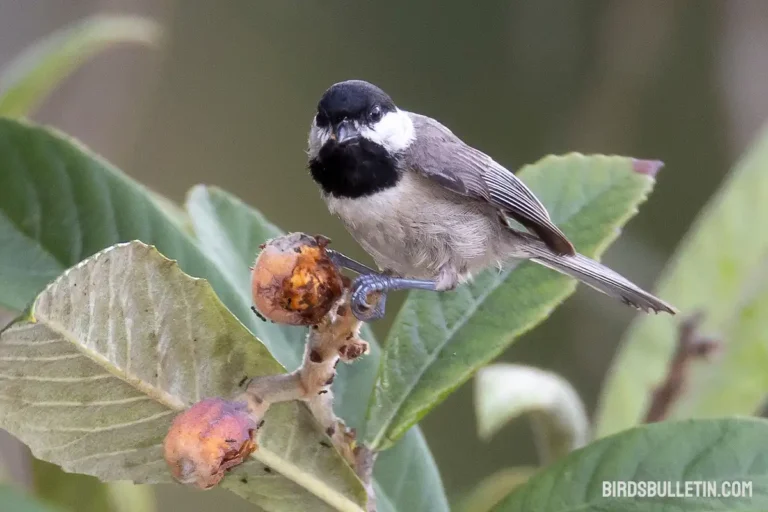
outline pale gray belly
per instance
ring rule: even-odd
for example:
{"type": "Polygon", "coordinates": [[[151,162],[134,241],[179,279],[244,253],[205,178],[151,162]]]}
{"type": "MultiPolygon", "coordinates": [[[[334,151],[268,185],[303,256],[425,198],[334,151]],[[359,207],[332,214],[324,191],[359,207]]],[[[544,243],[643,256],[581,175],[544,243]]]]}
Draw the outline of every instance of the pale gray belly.
{"type": "Polygon", "coordinates": [[[421,176],[407,173],[396,189],[391,189],[366,197],[355,199],[326,198],[330,211],[341,219],[350,233],[374,259],[379,267],[407,277],[435,279],[446,266],[465,277],[483,268],[497,263],[503,255],[503,248],[508,235],[497,217],[495,209],[485,204],[464,198],[427,181],[421,176]]]}

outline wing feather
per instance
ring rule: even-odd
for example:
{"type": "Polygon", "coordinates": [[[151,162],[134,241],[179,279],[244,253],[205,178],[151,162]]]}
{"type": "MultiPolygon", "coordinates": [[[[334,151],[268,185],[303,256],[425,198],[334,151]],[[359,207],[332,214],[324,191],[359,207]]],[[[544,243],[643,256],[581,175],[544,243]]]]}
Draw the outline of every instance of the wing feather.
{"type": "Polygon", "coordinates": [[[559,254],[575,254],[574,247],[563,233],[551,220],[545,207],[519,178],[484,153],[464,143],[447,128],[431,118],[411,113],[418,140],[407,149],[406,158],[410,167],[445,187],[460,194],[482,200],[497,207],[505,214],[513,218],[541,239],[550,249],[559,254]]]}

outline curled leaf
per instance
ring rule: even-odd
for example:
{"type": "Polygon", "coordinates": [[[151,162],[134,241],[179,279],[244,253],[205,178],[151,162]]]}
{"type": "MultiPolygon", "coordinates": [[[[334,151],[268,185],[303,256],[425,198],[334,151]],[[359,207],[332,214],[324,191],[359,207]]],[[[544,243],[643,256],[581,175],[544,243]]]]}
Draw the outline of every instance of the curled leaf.
{"type": "Polygon", "coordinates": [[[91,17],[56,32],[30,47],[7,66],[0,76],[0,116],[17,117],[29,115],[46,96],[65,78],[90,57],[110,46],[119,43],[156,44],[159,40],[161,31],[158,25],[149,19],[133,16],[112,16],[101,15],[91,17]]]}
{"type": "Polygon", "coordinates": [[[497,364],[481,369],[477,374],[475,388],[475,404],[480,438],[487,440],[512,419],[525,414],[531,415],[539,450],[545,464],[587,443],[589,435],[589,424],[585,408],[578,394],[568,381],[556,374],[527,366],[508,364],[497,364]]]}

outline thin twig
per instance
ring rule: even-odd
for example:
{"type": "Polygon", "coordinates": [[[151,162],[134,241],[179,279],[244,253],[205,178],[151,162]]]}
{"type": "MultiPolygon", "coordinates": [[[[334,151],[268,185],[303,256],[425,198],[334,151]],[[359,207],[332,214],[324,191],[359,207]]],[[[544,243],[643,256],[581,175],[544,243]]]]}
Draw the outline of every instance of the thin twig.
{"type": "Polygon", "coordinates": [[[703,315],[699,313],[684,320],[679,327],[677,346],[663,382],[652,392],[652,400],[645,417],[645,423],[657,422],[666,418],[674,405],[683,393],[688,377],[688,371],[691,363],[695,360],[707,359],[719,348],[720,342],[714,338],[702,337],[698,331],[700,325],[703,319],[703,315]]]}

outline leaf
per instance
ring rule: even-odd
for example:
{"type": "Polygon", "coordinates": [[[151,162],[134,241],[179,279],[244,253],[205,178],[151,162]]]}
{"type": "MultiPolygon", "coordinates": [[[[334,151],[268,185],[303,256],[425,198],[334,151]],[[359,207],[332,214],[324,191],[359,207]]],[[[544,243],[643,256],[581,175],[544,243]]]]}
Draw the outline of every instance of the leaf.
{"type": "Polygon", "coordinates": [[[44,286],[74,264],[115,243],[137,240],[156,245],[160,252],[176,259],[183,270],[190,275],[207,279],[226,306],[255,334],[265,340],[273,331],[250,312],[251,299],[233,288],[218,268],[200,250],[191,236],[158,207],[155,196],[102,159],[90,153],[79,144],[53,130],[38,128],[22,122],[0,118],[0,305],[16,311],[22,311],[44,286]]]}
{"type": "MultiPolygon", "coordinates": [[[[768,344],[764,333],[768,330],[768,304],[763,297],[768,291],[765,271],[768,254],[768,233],[748,220],[768,218],[768,175],[765,171],[768,160],[768,132],[767,130],[731,173],[716,195],[707,204],[677,250],[658,285],[659,293],[678,307],[684,314],[703,313],[702,334],[715,336],[723,340],[724,349],[718,362],[701,365],[687,384],[685,394],[671,411],[671,417],[710,416],[733,414],[754,414],[768,392],[765,371],[768,360],[768,344]]],[[[677,342],[677,319],[661,316],[655,319],[638,318],[628,330],[605,384],[597,415],[597,433],[602,436],[622,430],[639,422],[648,408],[651,390],[662,380],[677,342]]]]}
{"type": "Polygon", "coordinates": [[[462,499],[456,509],[461,512],[488,512],[498,503],[515,489],[528,481],[536,472],[538,468],[530,467],[513,467],[500,470],[485,478],[462,499]]]}
{"type": "Polygon", "coordinates": [[[508,364],[496,364],[481,369],[476,376],[475,401],[479,437],[487,441],[510,420],[524,414],[531,414],[539,452],[543,463],[547,464],[587,443],[589,435],[589,423],[585,408],[578,394],[571,384],[559,375],[527,366],[508,364]]]}
{"type": "Polygon", "coordinates": [[[3,512],[57,512],[58,509],[43,503],[17,489],[5,484],[0,484],[0,500],[3,512]]]}
{"type": "Polygon", "coordinates": [[[596,511],[657,512],[671,510],[678,512],[722,511],[733,512],[762,512],[768,509],[768,425],[764,420],[741,419],[720,419],[657,423],[631,429],[601,440],[577,451],[539,473],[509,495],[495,510],[501,512],[559,512],[596,511]],[[696,482],[714,486],[716,494],[723,492],[723,482],[745,482],[751,485],[751,495],[742,497],[652,497],[636,498],[603,496],[603,488],[619,481],[664,483],[671,482],[671,493],[685,492],[686,481],[692,485],[696,482]],[[681,486],[680,490],[675,489],[678,482],[681,486]]]}
{"type": "MultiPolygon", "coordinates": [[[[202,185],[195,187],[190,191],[186,205],[192,227],[203,251],[220,269],[231,287],[251,303],[251,280],[250,267],[260,251],[259,246],[268,240],[282,234],[278,228],[269,222],[259,213],[252,210],[235,198],[217,189],[210,189],[202,185]]],[[[305,329],[278,324],[263,322],[264,336],[273,355],[289,370],[297,368],[301,363],[306,333],[305,329]]]]}
{"type": "Polygon", "coordinates": [[[161,28],[151,20],[134,16],[106,16],[102,15],[88,18],[56,32],[28,48],[6,67],[0,78],[0,116],[17,117],[29,115],[54,88],[90,57],[117,43],[138,43],[148,45],[158,43],[161,28]]]}
{"type": "Polygon", "coordinates": [[[186,212],[178,205],[175,202],[159,193],[150,190],[149,192],[151,197],[160,209],[165,213],[168,218],[176,223],[178,227],[187,232],[192,233],[192,229],[189,217],[188,217],[186,212]]]}
{"type": "MultiPolygon", "coordinates": [[[[221,304],[207,281],[186,276],[175,263],[139,241],[110,247],[64,273],[37,297],[25,321],[14,325],[0,335],[0,380],[4,382],[0,399],[0,425],[29,445],[35,456],[62,466],[67,471],[91,474],[103,480],[130,480],[142,483],[159,483],[171,480],[162,455],[162,442],[175,413],[204,398],[214,396],[233,397],[243,376],[269,375],[285,371],[262,344],[221,304]]],[[[320,445],[326,437],[304,406],[294,402],[270,407],[255,456],[259,462],[244,466],[226,479],[224,485],[268,510],[326,509],[324,502],[340,510],[361,511],[366,498],[361,483],[337,452],[320,445]],[[246,486],[240,482],[244,475],[251,482],[246,486]],[[265,463],[275,471],[266,473],[265,463]]]]}
{"type": "Polygon", "coordinates": [[[379,454],[374,469],[374,473],[378,512],[428,511],[433,512],[450,511],[449,506],[437,467],[430,452],[421,430],[414,426],[392,448],[379,454]]]}
{"type": "MultiPolygon", "coordinates": [[[[502,271],[490,270],[478,275],[474,282],[449,293],[415,292],[410,294],[388,337],[368,414],[366,434],[375,449],[385,449],[454,389],[470,378],[475,371],[501,353],[512,341],[547,317],[558,304],[574,291],[576,282],[533,263],[522,263],[502,271]]],[[[551,156],[523,169],[519,175],[548,209],[554,222],[565,232],[581,253],[597,258],[618,235],[619,229],[633,214],[652,188],[654,181],[646,172],[654,163],[613,156],[587,156],[572,154],[562,157],[551,156]]]]}
{"type": "MultiPolygon", "coordinates": [[[[212,260],[228,272],[230,281],[243,289],[242,294],[250,293],[250,280],[248,268],[259,251],[259,245],[269,239],[282,234],[281,230],[272,224],[261,214],[232,195],[217,188],[199,185],[193,188],[188,195],[187,206],[194,228],[204,250],[212,260]]],[[[416,504],[429,504],[433,512],[449,510],[438,469],[421,432],[416,426],[394,447],[378,457],[374,471],[379,512],[419,509],[416,504]]],[[[371,343],[371,353],[350,365],[340,365],[332,388],[336,396],[335,411],[352,427],[359,429],[363,426],[365,407],[372,390],[381,351],[367,326],[362,336],[371,343]]],[[[287,339],[284,349],[293,353],[283,356],[286,360],[293,356],[298,362],[304,348],[304,332],[298,328],[284,331],[287,339]]]]}

